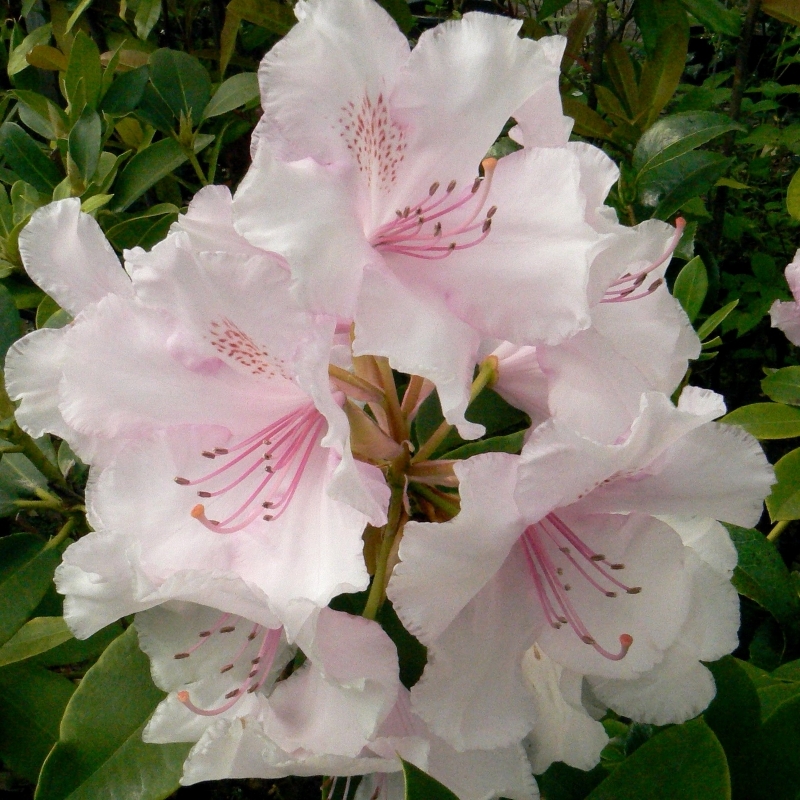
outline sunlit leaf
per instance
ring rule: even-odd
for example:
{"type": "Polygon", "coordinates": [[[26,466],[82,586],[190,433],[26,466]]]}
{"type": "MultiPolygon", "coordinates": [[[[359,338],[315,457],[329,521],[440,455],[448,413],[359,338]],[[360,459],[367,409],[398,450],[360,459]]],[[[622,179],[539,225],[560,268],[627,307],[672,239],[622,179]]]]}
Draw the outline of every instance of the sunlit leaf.
{"type": "Polygon", "coordinates": [[[699,313],[705,299],[708,288],[708,276],[704,263],[700,257],[696,256],[684,266],[676,278],[673,288],[673,295],[681,304],[690,320],[694,321],[699,313]]]}
{"type": "Polygon", "coordinates": [[[62,617],[38,617],[30,620],[11,637],[0,649],[0,667],[36,656],[61,644],[72,638],[72,634],[62,617]]]}

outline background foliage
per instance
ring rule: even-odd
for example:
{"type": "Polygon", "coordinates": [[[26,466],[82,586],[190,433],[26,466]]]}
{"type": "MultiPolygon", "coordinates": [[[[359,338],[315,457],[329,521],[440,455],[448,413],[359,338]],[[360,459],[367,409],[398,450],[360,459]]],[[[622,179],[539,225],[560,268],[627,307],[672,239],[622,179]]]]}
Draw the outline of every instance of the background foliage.
{"type": "MultiPolygon", "coordinates": [[[[735,581],[742,603],[741,647],[712,666],[719,694],[704,715],[683,725],[658,728],[610,716],[603,722],[611,738],[599,766],[587,773],[556,763],[538,780],[546,800],[796,799],[800,788],[800,524],[800,358],[783,335],[770,329],[767,311],[774,300],[790,298],[782,274],[800,239],[800,6],[791,0],[382,0],[411,40],[440,21],[474,9],[523,19],[522,35],[535,38],[558,31],[569,39],[561,70],[565,110],[576,119],[575,136],[602,146],[621,165],[622,176],[609,199],[625,222],[685,217],[687,227],[668,277],[705,345],[690,370],[692,382],[722,392],[733,410],[724,421],[741,425],[761,439],[779,475],[759,530],[729,529],[740,555],[735,581]]],[[[249,135],[259,116],[256,70],[260,58],[295,22],[290,5],[276,0],[23,0],[9,3],[0,38],[0,354],[29,329],[64,326],[70,317],[28,280],[20,262],[17,238],[35,209],[55,199],[78,196],[117,250],[155,244],[202,184],[219,181],[235,188],[249,165],[249,135]]],[[[48,437],[34,441],[16,426],[8,397],[0,400],[0,796],[41,800],[86,800],[104,796],[137,800],[264,797],[293,800],[320,796],[319,780],[235,781],[177,789],[186,745],[144,745],[140,730],[162,696],[150,680],[148,665],[125,621],[80,642],[66,629],[51,578],[66,544],[88,530],[81,498],[87,471],[66,445],[48,437]]],[[[519,448],[518,421],[492,397],[473,411],[503,450],[519,448]]],[[[405,683],[418,678],[425,657],[388,609],[385,624],[399,644],[405,683]]],[[[410,800],[453,797],[409,765],[406,785],[410,800]]],[[[441,418],[434,401],[415,423],[433,430],[441,418]]],[[[495,156],[516,148],[509,138],[499,138],[495,156]]],[[[451,455],[466,457],[482,447],[472,444],[451,455]]],[[[451,451],[464,444],[452,439],[441,446],[451,451]]]]}

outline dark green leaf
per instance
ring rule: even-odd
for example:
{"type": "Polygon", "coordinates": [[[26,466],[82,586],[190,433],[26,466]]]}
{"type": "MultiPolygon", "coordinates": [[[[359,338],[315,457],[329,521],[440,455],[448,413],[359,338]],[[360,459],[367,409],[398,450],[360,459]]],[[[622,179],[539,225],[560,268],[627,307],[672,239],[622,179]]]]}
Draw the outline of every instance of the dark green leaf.
{"type": "Polygon", "coordinates": [[[134,110],[140,102],[149,78],[149,71],[147,66],[143,66],[124,73],[115,78],[102,100],[102,110],[109,115],[122,116],[134,110]]]}
{"type": "Polygon", "coordinates": [[[796,220],[800,220],[800,169],[793,176],[788,187],[786,200],[787,210],[790,215],[796,220]]]}
{"type": "Polygon", "coordinates": [[[186,53],[162,47],[151,55],[149,61],[150,81],[177,120],[183,115],[196,125],[201,119],[203,111],[208,104],[211,96],[211,82],[207,72],[198,59],[186,53]]]}
{"type": "Polygon", "coordinates": [[[731,130],[740,130],[744,128],[725,115],[709,112],[687,112],[670,115],[659,120],[642,136],[634,150],[633,165],[639,174],[638,180],[647,172],[663,165],[731,130]]]}
{"type": "Polygon", "coordinates": [[[405,791],[404,800],[459,800],[457,796],[443,785],[412,764],[401,759],[405,782],[405,791]]]}
{"type": "Polygon", "coordinates": [[[161,13],[161,0],[139,0],[134,19],[137,35],[141,40],[146,40],[150,33],[157,23],[161,13]]]}
{"type": "Polygon", "coordinates": [[[655,210],[654,217],[659,219],[668,220],[680,211],[681,207],[690,200],[709,192],[717,181],[729,168],[734,160],[715,153],[700,151],[693,151],[670,163],[672,165],[680,164],[679,171],[673,172],[673,177],[678,178],[673,187],[665,193],[655,210]]]}
{"type": "Polygon", "coordinates": [[[217,90],[203,112],[204,119],[220,115],[246,104],[260,95],[257,73],[245,72],[233,76],[222,83],[217,90]]]}
{"type": "Polygon", "coordinates": [[[800,789],[800,696],[796,696],[778,705],[764,721],[762,729],[761,746],[758,751],[760,772],[758,783],[751,788],[750,797],[754,800],[795,800],[800,789]]]}
{"type": "MultiPolygon", "coordinates": [[[[378,621],[394,643],[397,649],[400,667],[400,679],[404,686],[409,689],[419,681],[427,662],[427,648],[406,630],[399,619],[390,601],[385,599],[378,614],[378,621]]],[[[363,607],[350,613],[359,614],[363,611],[363,607]]]]}
{"type": "MultiPolygon", "coordinates": [[[[188,159],[182,147],[176,140],[169,138],[160,140],[134,155],[121,171],[114,185],[114,211],[123,211],[153,185],[176,169],[188,159]]],[[[213,137],[199,137],[194,152],[198,152],[212,141],[213,137]]]]}
{"type": "Polygon", "coordinates": [[[800,660],[795,660],[782,665],[772,673],[772,677],[784,681],[790,681],[800,683],[800,660]]]}
{"type": "Polygon", "coordinates": [[[760,703],[756,689],[741,661],[727,655],[719,661],[707,665],[713,674],[716,687],[715,698],[703,715],[706,722],[713,731],[724,748],[729,767],[734,798],[739,796],[738,789],[748,784],[753,765],[753,751],[752,744],[760,729],[760,703]]]}
{"type": "Polygon", "coordinates": [[[757,438],[764,440],[769,439],[782,439],[800,436],[800,408],[774,403],[754,403],[736,409],[720,419],[722,423],[739,425],[757,438]]]}
{"type": "Polygon", "coordinates": [[[700,311],[706,296],[708,288],[708,276],[704,263],[700,257],[696,256],[684,266],[676,278],[673,288],[673,295],[680,302],[691,322],[695,320],[700,311]]]}
{"type": "Polygon", "coordinates": [[[726,524],[739,556],[738,563],[734,573],[733,583],[739,592],[757,603],[771,613],[777,621],[790,627],[796,627],[800,621],[800,600],[790,578],[789,572],[773,544],[759,531],[726,524]]]}
{"type": "Polygon", "coordinates": [[[81,178],[85,184],[89,183],[97,168],[102,144],[102,134],[100,118],[96,111],[87,106],[70,131],[68,143],[69,147],[69,156],[75,164],[81,178]]]}
{"type": "Polygon", "coordinates": [[[414,25],[415,21],[409,9],[408,3],[404,0],[378,0],[379,4],[389,13],[403,32],[407,34],[414,25]]]}
{"type": "Polygon", "coordinates": [[[771,493],[765,500],[772,522],[800,519],[800,448],[792,451],[780,459],[775,465],[775,475],[778,481],[771,487],[771,493]]]}
{"type": "Polygon", "coordinates": [[[130,628],[112,643],[82,680],[63,716],[59,739],[43,766],[36,794],[36,800],[94,800],[100,798],[129,798],[139,800],[161,800],[177,789],[182,765],[191,744],[154,745],[142,743],[141,734],[147,720],[164,695],[152,683],[148,658],[140,651],[135,628],[130,628]]]}
{"type": "Polygon", "coordinates": [[[40,192],[50,194],[63,177],[56,166],[42,151],[37,142],[15,123],[5,122],[0,127],[0,149],[7,162],[20,177],[40,192]]]}
{"type": "Polygon", "coordinates": [[[44,666],[57,666],[81,663],[97,657],[109,646],[112,641],[125,631],[119,623],[113,623],[85,640],[71,639],[56,647],[43,653],[35,658],[35,662],[44,666]]]}
{"type": "Polygon", "coordinates": [[[130,249],[137,246],[148,248],[163,238],[170,226],[178,218],[179,208],[169,203],[164,203],[152,207],[141,214],[136,215],[113,226],[106,231],[106,236],[117,249],[130,249]]]}
{"type": "Polygon", "coordinates": [[[716,0],[680,0],[686,8],[698,21],[712,32],[734,36],[738,36],[741,28],[741,16],[735,10],[730,10],[716,0]]]}
{"type": "Polygon", "coordinates": [[[652,59],[659,39],[664,30],[672,25],[676,25],[688,35],[689,26],[686,12],[678,0],[637,0],[633,5],[634,18],[641,33],[643,41],[648,57],[652,59]]]}
{"type": "Polygon", "coordinates": [[[55,569],[60,561],[60,552],[58,548],[47,548],[40,539],[29,534],[14,534],[0,538],[0,644],[4,644],[24,625],[51,585],[55,569]]]}
{"type": "Polygon", "coordinates": [[[171,110],[149,81],[145,87],[136,110],[136,116],[160,131],[168,134],[178,127],[171,110]]]}
{"type": "Polygon", "coordinates": [[[795,698],[800,696],[800,683],[785,681],[778,681],[770,686],[761,688],[758,692],[758,697],[761,704],[761,716],[765,720],[778,710],[782,704],[795,698]]]}
{"type": "Polygon", "coordinates": [[[588,795],[587,800],[697,800],[704,798],[723,800],[730,797],[730,778],[723,748],[711,729],[700,718],[665,730],[640,747],[633,755],[615,769],[610,776],[588,795]]]}
{"type": "Polygon", "coordinates": [[[750,663],[762,669],[769,671],[776,669],[783,659],[787,645],[785,636],[780,626],[773,617],[768,616],[763,619],[756,629],[750,641],[749,650],[750,663]]]}
{"type": "Polygon", "coordinates": [[[62,617],[37,617],[30,620],[17,631],[0,649],[0,667],[36,656],[61,644],[72,638],[72,634],[62,617]]]}
{"type": "Polygon", "coordinates": [[[441,458],[450,459],[465,459],[481,453],[490,452],[498,452],[518,454],[523,446],[525,432],[521,431],[506,436],[492,437],[468,443],[459,447],[454,450],[444,454],[441,458]]]}
{"type": "Polygon", "coordinates": [[[37,780],[41,766],[58,737],[60,720],[74,689],[73,684],[64,677],[32,664],[16,664],[0,669],[0,757],[10,769],[33,783],[37,780]]]}
{"type": "Polygon", "coordinates": [[[553,15],[562,8],[569,4],[570,0],[544,0],[537,14],[537,19],[541,21],[544,20],[553,15]]]}
{"type": "Polygon", "coordinates": [[[21,336],[21,320],[13,298],[6,288],[0,284],[0,365],[4,360],[9,347],[21,336]]]}
{"type": "Polygon", "coordinates": [[[555,762],[541,775],[537,777],[537,782],[544,798],[548,800],[582,800],[607,777],[608,771],[600,765],[589,771],[580,770],[561,762],[555,762]]]}
{"type": "Polygon", "coordinates": [[[639,85],[639,106],[645,116],[641,121],[645,128],[653,124],[664,107],[672,98],[679,84],[684,70],[688,48],[688,31],[679,25],[673,25],[661,31],[652,57],[645,62],[639,85]]]}
{"type": "Polygon", "coordinates": [[[74,112],[82,112],[82,100],[93,109],[97,108],[102,87],[102,72],[99,49],[92,39],[80,30],[74,39],[70,53],[68,65],[64,78],[64,84],[66,96],[74,112]]]}
{"type": "Polygon", "coordinates": [[[281,36],[285,35],[293,26],[297,20],[290,8],[283,4],[274,0],[232,0],[227,5],[226,23],[228,16],[253,23],[281,36]]]}

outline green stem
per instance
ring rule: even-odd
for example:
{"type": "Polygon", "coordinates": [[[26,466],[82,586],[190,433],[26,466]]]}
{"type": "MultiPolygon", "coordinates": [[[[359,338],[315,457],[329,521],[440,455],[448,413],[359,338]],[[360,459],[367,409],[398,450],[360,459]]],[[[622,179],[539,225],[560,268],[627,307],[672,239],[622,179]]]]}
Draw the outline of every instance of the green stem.
{"type": "Polygon", "coordinates": [[[197,176],[203,186],[207,186],[209,182],[204,173],[194,151],[190,146],[186,150],[187,156],[194,169],[197,176]]]}
{"type": "MultiPolygon", "coordinates": [[[[498,360],[496,356],[489,356],[482,362],[479,371],[472,384],[469,403],[472,403],[482,390],[496,382],[497,378],[498,360]]],[[[412,458],[410,463],[417,463],[428,459],[436,450],[452,429],[452,425],[445,420],[440,425],[412,458]]]]}
{"type": "Polygon", "coordinates": [[[460,509],[458,505],[448,500],[425,484],[419,483],[414,483],[414,491],[419,494],[434,505],[440,509],[454,517],[458,514],[460,509]]]}
{"type": "Polygon", "coordinates": [[[769,541],[774,542],[778,539],[783,532],[790,523],[790,521],[779,521],[772,529],[768,535],[767,538],[769,541]]]}
{"type": "Polygon", "coordinates": [[[387,569],[388,559],[402,519],[404,487],[402,482],[392,484],[392,492],[389,506],[387,523],[383,528],[381,545],[377,556],[375,571],[366,604],[362,616],[368,619],[375,620],[386,597],[387,569]]]}
{"type": "Polygon", "coordinates": [[[400,404],[394,377],[388,359],[381,357],[375,357],[375,362],[378,368],[384,393],[386,411],[392,436],[399,444],[409,437],[400,404]]]}
{"type": "Polygon", "coordinates": [[[71,516],[64,524],[55,536],[49,541],[45,547],[45,549],[52,549],[57,547],[63,542],[76,526],[77,522],[77,517],[71,516]]]}
{"type": "Polygon", "coordinates": [[[223,127],[219,133],[211,151],[211,152],[208,162],[208,179],[209,183],[214,183],[219,155],[221,151],[224,136],[228,128],[233,120],[229,120],[223,127]]]}

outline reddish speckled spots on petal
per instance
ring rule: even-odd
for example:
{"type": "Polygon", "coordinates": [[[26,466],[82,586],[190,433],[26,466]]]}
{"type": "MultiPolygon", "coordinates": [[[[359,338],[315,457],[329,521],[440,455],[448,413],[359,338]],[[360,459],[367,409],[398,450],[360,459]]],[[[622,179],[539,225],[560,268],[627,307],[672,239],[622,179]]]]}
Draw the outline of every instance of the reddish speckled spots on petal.
{"type": "Polygon", "coordinates": [[[272,378],[279,376],[287,380],[292,380],[283,359],[272,355],[226,317],[218,321],[212,321],[210,327],[210,342],[219,353],[227,359],[231,359],[249,370],[252,374],[272,378]]]}
{"type": "Polygon", "coordinates": [[[398,167],[404,158],[406,144],[403,129],[392,119],[382,92],[374,103],[366,93],[358,106],[351,101],[341,109],[343,116],[339,118],[340,134],[355,157],[360,172],[365,175],[368,186],[386,190],[396,181],[398,167]]]}

